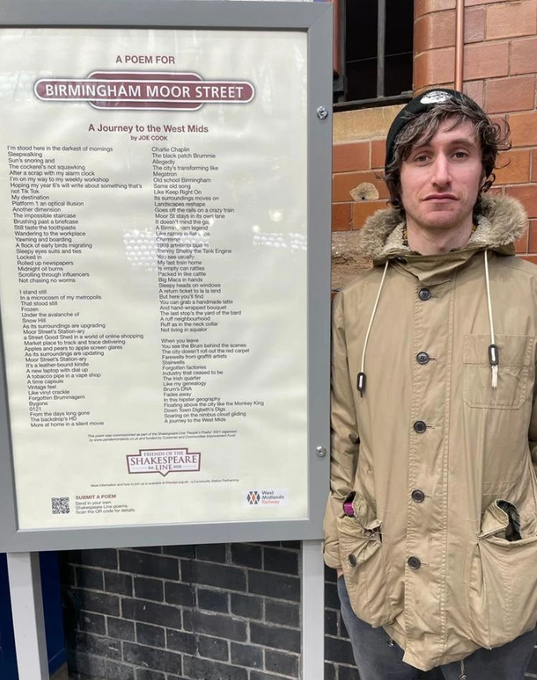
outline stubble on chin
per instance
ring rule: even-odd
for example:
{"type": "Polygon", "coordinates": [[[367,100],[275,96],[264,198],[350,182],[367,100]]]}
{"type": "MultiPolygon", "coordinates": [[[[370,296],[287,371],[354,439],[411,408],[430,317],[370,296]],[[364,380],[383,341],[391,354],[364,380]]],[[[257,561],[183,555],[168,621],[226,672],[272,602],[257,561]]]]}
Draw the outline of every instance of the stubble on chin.
{"type": "Polygon", "coordinates": [[[418,229],[428,229],[437,231],[455,229],[461,225],[466,219],[466,215],[462,216],[458,210],[454,210],[452,206],[446,206],[431,210],[425,211],[420,215],[413,214],[407,212],[407,228],[412,229],[414,225],[418,229]]]}

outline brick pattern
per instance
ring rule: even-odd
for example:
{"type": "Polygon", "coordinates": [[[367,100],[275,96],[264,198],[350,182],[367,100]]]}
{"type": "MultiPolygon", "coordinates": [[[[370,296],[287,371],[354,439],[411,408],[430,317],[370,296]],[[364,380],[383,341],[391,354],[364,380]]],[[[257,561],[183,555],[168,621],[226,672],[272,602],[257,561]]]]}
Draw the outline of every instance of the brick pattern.
{"type": "MultiPolygon", "coordinates": [[[[516,244],[516,253],[537,265],[537,0],[465,0],[465,37],[464,90],[473,98],[501,125],[507,119],[512,131],[512,149],[502,154],[499,160],[494,192],[518,198],[526,208],[529,218],[529,230],[516,244]]],[[[384,166],[385,138],[372,138],[358,143],[347,143],[343,140],[334,146],[333,189],[333,231],[349,233],[349,244],[352,233],[360,229],[367,218],[386,204],[386,194],[381,179],[372,178],[384,166]],[[358,199],[350,193],[362,181],[374,183],[379,195],[358,199]]],[[[454,87],[455,0],[415,0],[415,34],[414,85],[416,93],[438,85],[454,87]]],[[[334,571],[326,570],[325,660],[325,680],[360,680],[353,663],[351,646],[339,611],[334,571]]],[[[528,678],[537,678],[537,649],[528,668],[528,678]]],[[[420,675],[425,680],[441,680],[442,674],[437,669],[420,675]]]]}
{"type": "Polygon", "coordinates": [[[65,625],[69,675],[72,680],[288,680],[300,678],[300,550],[297,542],[72,551],[61,554],[62,584],[65,596],[65,625]]]}
{"type": "Polygon", "coordinates": [[[388,193],[382,178],[386,146],[385,137],[361,142],[347,143],[334,145],[333,184],[332,191],[333,197],[332,228],[336,231],[359,230],[366,218],[387,205],[388,193]],[[354,190],[359,194],[359,190],[364,184],[369,185],[369,192],[355,198],[350,192],[354,190]]]}
{"type": "Polygon", "coordinates": [[[360,680],[358,673],[354,665],[352,649],[339,607],[339,598],[337,592],[336,573],[333,569],[325,568],[325,673],[324,680],[360,680]]]}
{"type": "MultiPolygon", "coordinates": [[[[257,544],[190,546],[124,550],[73,551],[63,555],[62,577],[66,604],[66,627],[70,677],[76,680],[292,680],[300,677],[300,589],[298,544],[257,544]]],[[[465,91],[500,121],[507,118],[512,130],[513,149],[500,158],[495,191],[521,199],[530,215],[529,232],[516,245],[518,254],[537,264],[537,0],[465,0],[465,91]]],[[[332,229],[352,238],[371,214],[386,206],[387,193],[378,173],[384,165],[385,143],[385,134],[357,142],[334,145],[332,229]]],[[[416,93],[434,85],[454,85],[454,0],[416,0],[414,83],[416,93]]],[[[347,634],[340,615],[334,571],[326,569],[325,680],[359,680],[347,634]]],[[[537,676],[537,652],[530,663],[528,678],[537,676]]],[[[438,670],[422,674],[423,680],[441,680],[438,670]]]]}
{"type": "MultiPolygon", "coordinates": [[[[61,556],[61,574],[65,605],[65,626],[70,680],[256,680],[297,680],[301,677],[299,543],[261,543],[245,544],[116,549],[65,552],[61,556]]],[[[325,568],[325,680],[359,680],[348,635],[340,614],[335,571],[325,568]]],[[[441,680],[435,674],[421,674],[424,680],[441,680]]]]}
{"type": "MultiPolygon", "coordinates": [[[[537,217],[537,111],[536,88],[537,58],[537,0],[502,1],[494,0],[465,0],[465,25],[464,90],[499,121],[506,119],[511,128],[513,149],[501,157],[496,184],[500,193],[517,197],[522,201],[530,218],[537,217]]],[[[444,0],[418,0],[416,4],[415,29],[415,87],[417,92],[436,85],[453,86],[454,74],[453,54],[455,39],[453,14],[454,4],[444,0]]],[[[526,235],[516,245],[517,253],[528,260],[537,261],[537,240],[526,235]]]]}
{"type": "MultiPolygon", "coordinates": [[[[517,197],[522,201],[532,222],[531,229],[536,230],[537,208],[537,0],[503,1],[465,0],[465,90],[502,126],[506,120],[511,128],[512,150],[501,155],[494,185],[499,193],[517,197]]],[[[384,164],[385,144],[384,137],[376,137],[358,142],[334,144],[332,230],[339,232],[353,232],[360,229],[367,218],[386,205],[387,193],[380,176],[384,164]],[[359,192],[366,184],[370,190],[359,192]]],[[[454,23],[455,0],[416,0],[414,81],[416,92],[438,85],[453,86],[455,28],[454,23]]],[[[517,254],[537,263],[537,237],[530,232],[516,244],[517,254]]]]}

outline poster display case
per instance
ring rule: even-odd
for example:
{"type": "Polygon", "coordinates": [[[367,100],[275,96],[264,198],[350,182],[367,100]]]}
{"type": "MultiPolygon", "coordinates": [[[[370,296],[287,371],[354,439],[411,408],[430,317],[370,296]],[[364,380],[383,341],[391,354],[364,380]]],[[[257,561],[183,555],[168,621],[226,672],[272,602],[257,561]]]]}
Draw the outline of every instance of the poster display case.
{"type": "Polygon", "coordinates": [[[0,550],[10,552],[90,547],[179,543],[319,538],[328,473],[328,389],[331,116],[330,112],[330,7],[316,3],[102,2],[4,3],[0,15],[0,303],[2,334],[0,414],[0,550]]]}

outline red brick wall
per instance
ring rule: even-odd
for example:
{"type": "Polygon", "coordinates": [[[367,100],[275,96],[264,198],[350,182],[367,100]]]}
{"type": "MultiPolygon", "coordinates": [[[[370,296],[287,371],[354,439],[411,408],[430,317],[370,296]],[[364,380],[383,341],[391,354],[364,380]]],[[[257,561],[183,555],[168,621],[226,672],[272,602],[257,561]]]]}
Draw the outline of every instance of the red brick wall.
{"type": "MultiPolygon", "coordinates": [[[[500,159],[501,169],[497,171],[496,191],[519,198],[525,206],[530,218],[530,232],[517,243],[517,251],[523,257],[537,263],[537,116],[536,93],[537,55],[537,0],[514,0],[498,2],[494,0],[465,0],[465,75],[464,90],[498,120],[507,117],[511,127],[513,148],[500,159]]],[[[356,111],[354,120],[341,125],[337,119],[350,113],[336,114],[333,172],[333,230],[349,244],[353,243],[352,232],[361,228],[366,217],[385,205],[385,187],[373,174],[383,167],[385,148],[384,141],[389,124],[387,120],[382,136],[377,125],[376,132],[362,142],[352,139],[366,118],[361,111],[356,111]],[[354,201],[349,191],[363,182],[371,182],[378,188],[379,198],[354,201]]],[[[438,85],[454,86],[455,0],[415,0],[415,53],[414,86],[416,92],[438,85]]],[[[537,649],[528,670],[533,678],[537,677],[537,649]]],[[[440,671],[433,671],[422,676],[430,680],[438,680],[440,671]]]]}
{"type": "MultiPolygon", "coordinates": [[[[537,0],[528,0],[496,2],[492,0],[465,0],[465,17],[464,90],[496,119],[507,118],[512,132],[512,150],[501,155],[495,186],[500,193],[514,196],[522,201],[530,218],[530,232],[517,243],[517,252],[537,263],[537,117],[536,94],[537,50],[537,0]]],[[[438,84],[453,86],[453,78],[455,15],[455,0],[417,0],[415,28],[415,90],[419,91],[438,84]]]]}
{"type": "Polygon", "coordinates": [[[385,147],[385,139],[379,139],[338,144],[333,145],[333,200],[332,229],[336,231],[361,228],[366,218],[377,210],[386,207],[386,202],[388,195],[385,185],[376,176],[384,165],[385,147]],[[354,201],[349,191],[365,182],[374,184],[379,194],[379,199],[354,201]]]}
{"type": "MultiPolygon", "coordinates": [[[[537,0],[511,0],[499,2],[492,0],[465,0],[464,90],[497,120],[507,119],[511,127],[513,149],[501,155],[495,191],[514,196],[522,201],[530,218],[530,232],[517,243],[517,253],[537,263],[537,113],[536,90],[537,58],[537,0]]],[[[366,217],[384,205],[386,193],[381,183],[370,172],[383,166],[384,143],[381,137],[353,143],[340,138],[334,146],[333,230],[359,229],[366,217]],[[348,192],[362,182],[373,182],[379,189],[379,200],[354,201],[348,192]]],[[[454,87],[455,35],[455,0],[415,0],[415,40],[414,87],[416,92],[438,85],[454,87]]]]}

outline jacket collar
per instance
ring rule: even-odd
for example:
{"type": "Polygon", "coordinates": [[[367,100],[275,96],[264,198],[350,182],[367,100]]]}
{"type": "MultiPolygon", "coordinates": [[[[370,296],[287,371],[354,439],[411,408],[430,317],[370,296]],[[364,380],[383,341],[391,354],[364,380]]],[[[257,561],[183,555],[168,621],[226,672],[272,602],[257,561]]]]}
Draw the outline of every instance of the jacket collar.
{"type": "Polygon", "coordinates": [[[523,234],[527,227],[528,219],[525,210],[517,200],[501,196],[487,196],[482,198],[481,214],[477,217],[477,228],[464,248],[446,254],[431,256],[423,256],[410,250],[403,242],[403,233],[404,225],[398,212],[392,208],[379,211],[367,220],[361,232],[360,251],[376,265],[384,264],[386,260],[404,257],[413,261],[416,266],[420,260],[426,269],[442,260],[466,261],[478,250],[490,249],[503,255],[514,255],[514,242],[523,234]]]}

